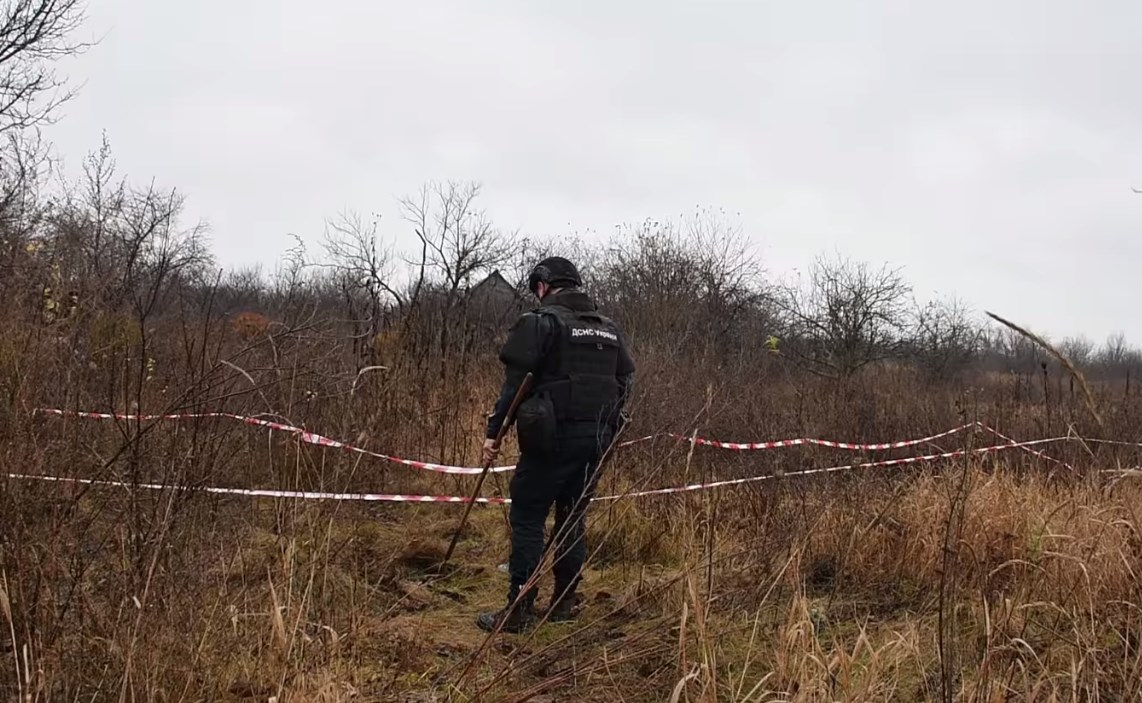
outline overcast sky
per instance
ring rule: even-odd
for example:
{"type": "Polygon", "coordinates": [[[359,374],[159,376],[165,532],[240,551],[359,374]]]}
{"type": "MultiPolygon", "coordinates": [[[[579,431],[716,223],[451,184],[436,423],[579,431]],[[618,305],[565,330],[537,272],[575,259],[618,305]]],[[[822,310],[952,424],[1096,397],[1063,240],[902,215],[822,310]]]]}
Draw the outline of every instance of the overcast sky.
{"type": "Polygon", "coordinates": [[[1082,332],[1097,340],[1118,329],[1142,343],[1142,197],[1130,190],[1142,184],[1142,3],[1126,0],[925,3],[900,1],[750,2],[471,0],[342,1],[100,0],[91,4],[86,30],[103,41],[66,70],[83,88],[49,136],[74,170],[107,130],[121,170],[133,179],[177,187],[187,195],[189,216],[209,220],[215,251],[223,264],[273,263],[290,244],[288,232],[318,241],[325,219],[345,209],[381,212],[388,233],[405,234],[394,201],[429,179],[475,179],[484,183],[483,205],[501,226],[541,234],[611,230],[615,224],[691,211],[698,204],[736,211],[770,271],[786,273],[824,250],[901,266],[921,296],[949,293],[1059,337],[1082,332]]]}

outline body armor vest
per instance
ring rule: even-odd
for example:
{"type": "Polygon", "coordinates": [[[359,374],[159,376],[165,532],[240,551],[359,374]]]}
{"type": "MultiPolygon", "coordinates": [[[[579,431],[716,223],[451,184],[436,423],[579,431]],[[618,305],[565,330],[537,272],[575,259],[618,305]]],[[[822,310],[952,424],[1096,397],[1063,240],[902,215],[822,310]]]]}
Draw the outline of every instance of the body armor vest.
{"type": "Polygon", "coordinates": [[[619,388],[616,376],[620,352],[619,330],[613,323],[595,311],[576,311],[560,306],[544,306],[535,311],[555,318],[556,337],[537,383],[537,391],[550,397],[557,420],[572,422],[610,422],[617,409],[619,388]]]}

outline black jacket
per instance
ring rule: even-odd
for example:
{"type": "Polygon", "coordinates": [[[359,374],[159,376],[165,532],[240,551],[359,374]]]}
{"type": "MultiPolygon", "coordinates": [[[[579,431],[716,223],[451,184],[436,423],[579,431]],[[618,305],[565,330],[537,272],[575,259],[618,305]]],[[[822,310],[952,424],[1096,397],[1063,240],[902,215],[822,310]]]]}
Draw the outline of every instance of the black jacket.
{"type": "MultiPolygon", "coordinates": [[[[556,323],[550,316],[530,312],[524,314],[513,324],[500,354],[500,359],[505,367],[505,378],[500,395],[487,422],[486,437],[492,439],[496,437],[505,419],[509,407],[521,383],[528,372],[538,375],[545,359],[557,337],[556,323]]],[[[625,336],[620,332],[620,351],[618,368],[616,374],[620,394],[619,411],[623,407],[631,391],[635,367],[625,336]]],[[[561,306],[578,311],[592,311],[597,309],[595,304],[587,294],[575,289],[567,289],[549,295],[541,301],[544,306],[561,306]]],[[[596,428],[582,428],[594,435],[596,428]]]]}

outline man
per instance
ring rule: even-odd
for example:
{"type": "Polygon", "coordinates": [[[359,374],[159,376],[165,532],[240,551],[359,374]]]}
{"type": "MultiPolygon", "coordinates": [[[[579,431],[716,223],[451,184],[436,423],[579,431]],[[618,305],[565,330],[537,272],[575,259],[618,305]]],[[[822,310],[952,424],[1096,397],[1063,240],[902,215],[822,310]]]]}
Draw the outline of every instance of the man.
{"type": "Polygon", "coordinates": [[[527,372],[533,373],[533,387],[517,412],[517,435],[522,452],[510,483],[512,544],[509,562],[510,582],[507,606],[497,612],[479,614],[476,624],[483,629],[522,632],[537,620],[535,586],[524,587],[537,569],[544,552],[544,526],[550,507],[555,503],[554,560],[554,589],[548,610],[549,621],[569,621],[585,558],[585,510],[595,491],[598,464],[618,430],[635,369],[623,332],[614,322],[600,314],[591,298],[580,290],[581,278],[574,264],[562,257],[549,257],[537,264],[529,276],[528,287],[541,303],[539,308],[520,317],[512,327],[499,357],[507,372],[500,397],[488,421],[483,454],[485,461],[494,461],[498,452],[494,442],[511,401],[527,372]]]}

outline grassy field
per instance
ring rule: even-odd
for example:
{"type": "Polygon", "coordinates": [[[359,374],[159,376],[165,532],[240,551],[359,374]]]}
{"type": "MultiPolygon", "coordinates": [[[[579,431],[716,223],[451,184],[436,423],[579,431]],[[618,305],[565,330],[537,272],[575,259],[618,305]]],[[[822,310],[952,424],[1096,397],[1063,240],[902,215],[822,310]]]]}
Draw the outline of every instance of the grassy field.
{"type": "MultiPolygon", "coordinates": [[[[671,703],[1142,701],[1142,405],[1137,388],[1142,356],[1120,333],[1099,346],[1082,337],[1058,341],[1063,355],[1028,331],[972,310],[958,298],[920,299],[899,268],[825,252],[786,273],[767,270],[757,216],[689,203],[714,186],[681,197],[681,213],[546,235],[497,224],[483,207],[480,182],[429,182],[393,200],[358,184],[344,193],[294,135],[264,164],[229,149],[269,177],[251,194],[242,182],[206,205],[264,214],[295,194],[272,191],[286,163],[290,184],[313,178],[307,209],[336,198],[368,197],[368,215],[348,209],[314,229],[306,216],[279,261],[271,261],[272,237],[222,223],[229,254],[267,267],[233,270],[214,258],[207,221],[187,222],[186,198],[157,174],[126,178],[106,136],[86,156],[60,152],[47,130],[73,94],[62,69],[105,30],[87,27],[79,0],[19,0],[0,9],[0,524],[0,703],[320,702],[511,703],[667,701],[671,703]],[[384,455],[472,468],[503,373],[497,355],[511,321],[532,303],[521,283],[551,253],[573,258],[589,293],[628,336],[638,368],[628,438],[657,437],[615,451],[588,516],[588,560],[579,619],[517,635],[486,635],[475,626],[476,614],[504,604],[510,539],[502,503],[475,506],[448,565],[441,566],[464,505],[218,493],[216,489],[469,496],[478,480],[303,441],[311,435],[236,421],[233,414],[290,425],[384,455]],[[695,436],[737,443],[808,437],[862,444],[929,438],[906,447],[853,450],[808,444],[744,451],[697,444],[695,436]],[[74,412],[195,415],[175,420],[85,419],[74,412]],[[666,493],[657,490],[709,483],[717,487],[666,493]]],[[[973,300],[1027,309],[1054,299],[1034,291],[1080,285],[1075,271],[1095,268],[1072,250],[1069,275],[1053,275],[1039,214],[993,218],[1022,243],[1017,253],[980,245],[977,276],[1030,270],[996,302],[975,286],[973,300]]],[[[799,231],[860,252],[869,221],[789,220],[777,229],[799,231]]],[[[157,113],[120,95],[86,117],[143,114],[149,123],[208,107],[211,94],[196,93],[157,113]]],[[[560,177],[539,192],[579,223],[602,217],[572,182],[560,177]]],[[[739,206],[772,210],[782,197],[783,172],[756,203],[738,182],[739,206]]],[[[1057,224],[1089,237],[1111,225],[1102,208],[1080,227],[1070,210],[1057,224]]],[[[380,184],[436,167],[430,157],[409,170],[396,161],[376,164],[380,184]]],[[[129,81],[172,100],[178,77],[157,83],[140,72],[129,81]]],[[[925,229],[918,214],[912,236],[941,237],[944,255],[970,244],[925,229]]],[[[204,147],[170,152],[206,166],[227,167],[204,147]]],[[[504,496],[507,474],[496,474],[481,488],[486,496],[504,496]]],[[[432,115],[408,96],[415,113],[442,128],[454,114],[432,115]]],[[[254,41],[258,65],[293,68],[267,57],[254,41]]],[[[444,96],[453,95],[459,74],[445,71],[444,96]]],[[[163,54],[186,43],[163,35],[163,54]]],[[[1072,319],[1040,308],[1038,320],[1072,319]]]]}
{"type": "MultiPolygon", "coordinates": [[[[499,381],[494,363],[471,363],[463,370],[408,366],[362,375],[330,364],[329,342],[313,331],[244,335],[219,321],[193,333],[185,324],[155,329],[145,356],[125,347],[79,361],[72,341],[14,322],[0,352],[5,380],[4,464],[8,472],[163,484],[163,491],[7,479],[3,481],[3,686],[13,700],[543,701],[1132,700],[1142,694],[1138,576],[1142,563],[1138,480],[1117,470],[1131,467],[1134,449],[1069,441],[1035,447],[1071,467],[1016,449],[909,465],[797,476],[809,469],[1004,444],[984,432],[965,432],[908,449],[853,453],[812,446],[739,453],[665,438],[616,450],[600,490],[605,494],[761,475],[768,480],[702,491],[600,502],[591,507],[583,613],[574,624],[544,625],[531,634],[487,636],[473,625],[476,612],[503,604],[508,537],[502,505],[477,506],[448,569],[437,569],[464,506],[316,501],[203,494],[196,486],[467,495],[476,479],[428,472],[298,441],[297,436],[223,419],[131,422],[44,416],[35,409],[265,413],[376,451],[475,466],[483,414],[499,381]]],[[[979,419],[1018,439],[1085,434],[1132,439],[1133,399],[1114,388],[1096,389],[1106,425],[1092,426],[1081,397],[1057,394],[1038,400],[1000,378],[958,388],[925,387],[905,370],[885,368],[848,385],[790,375],[780,364],[695,375],[671,357],[644,355],[632,437],[665,430],[737,441],[806,436],[865,442],[917,438],[979,419]]],[[[484,494],[503,494],[506,474],[488,479],[484,494]]]]}

